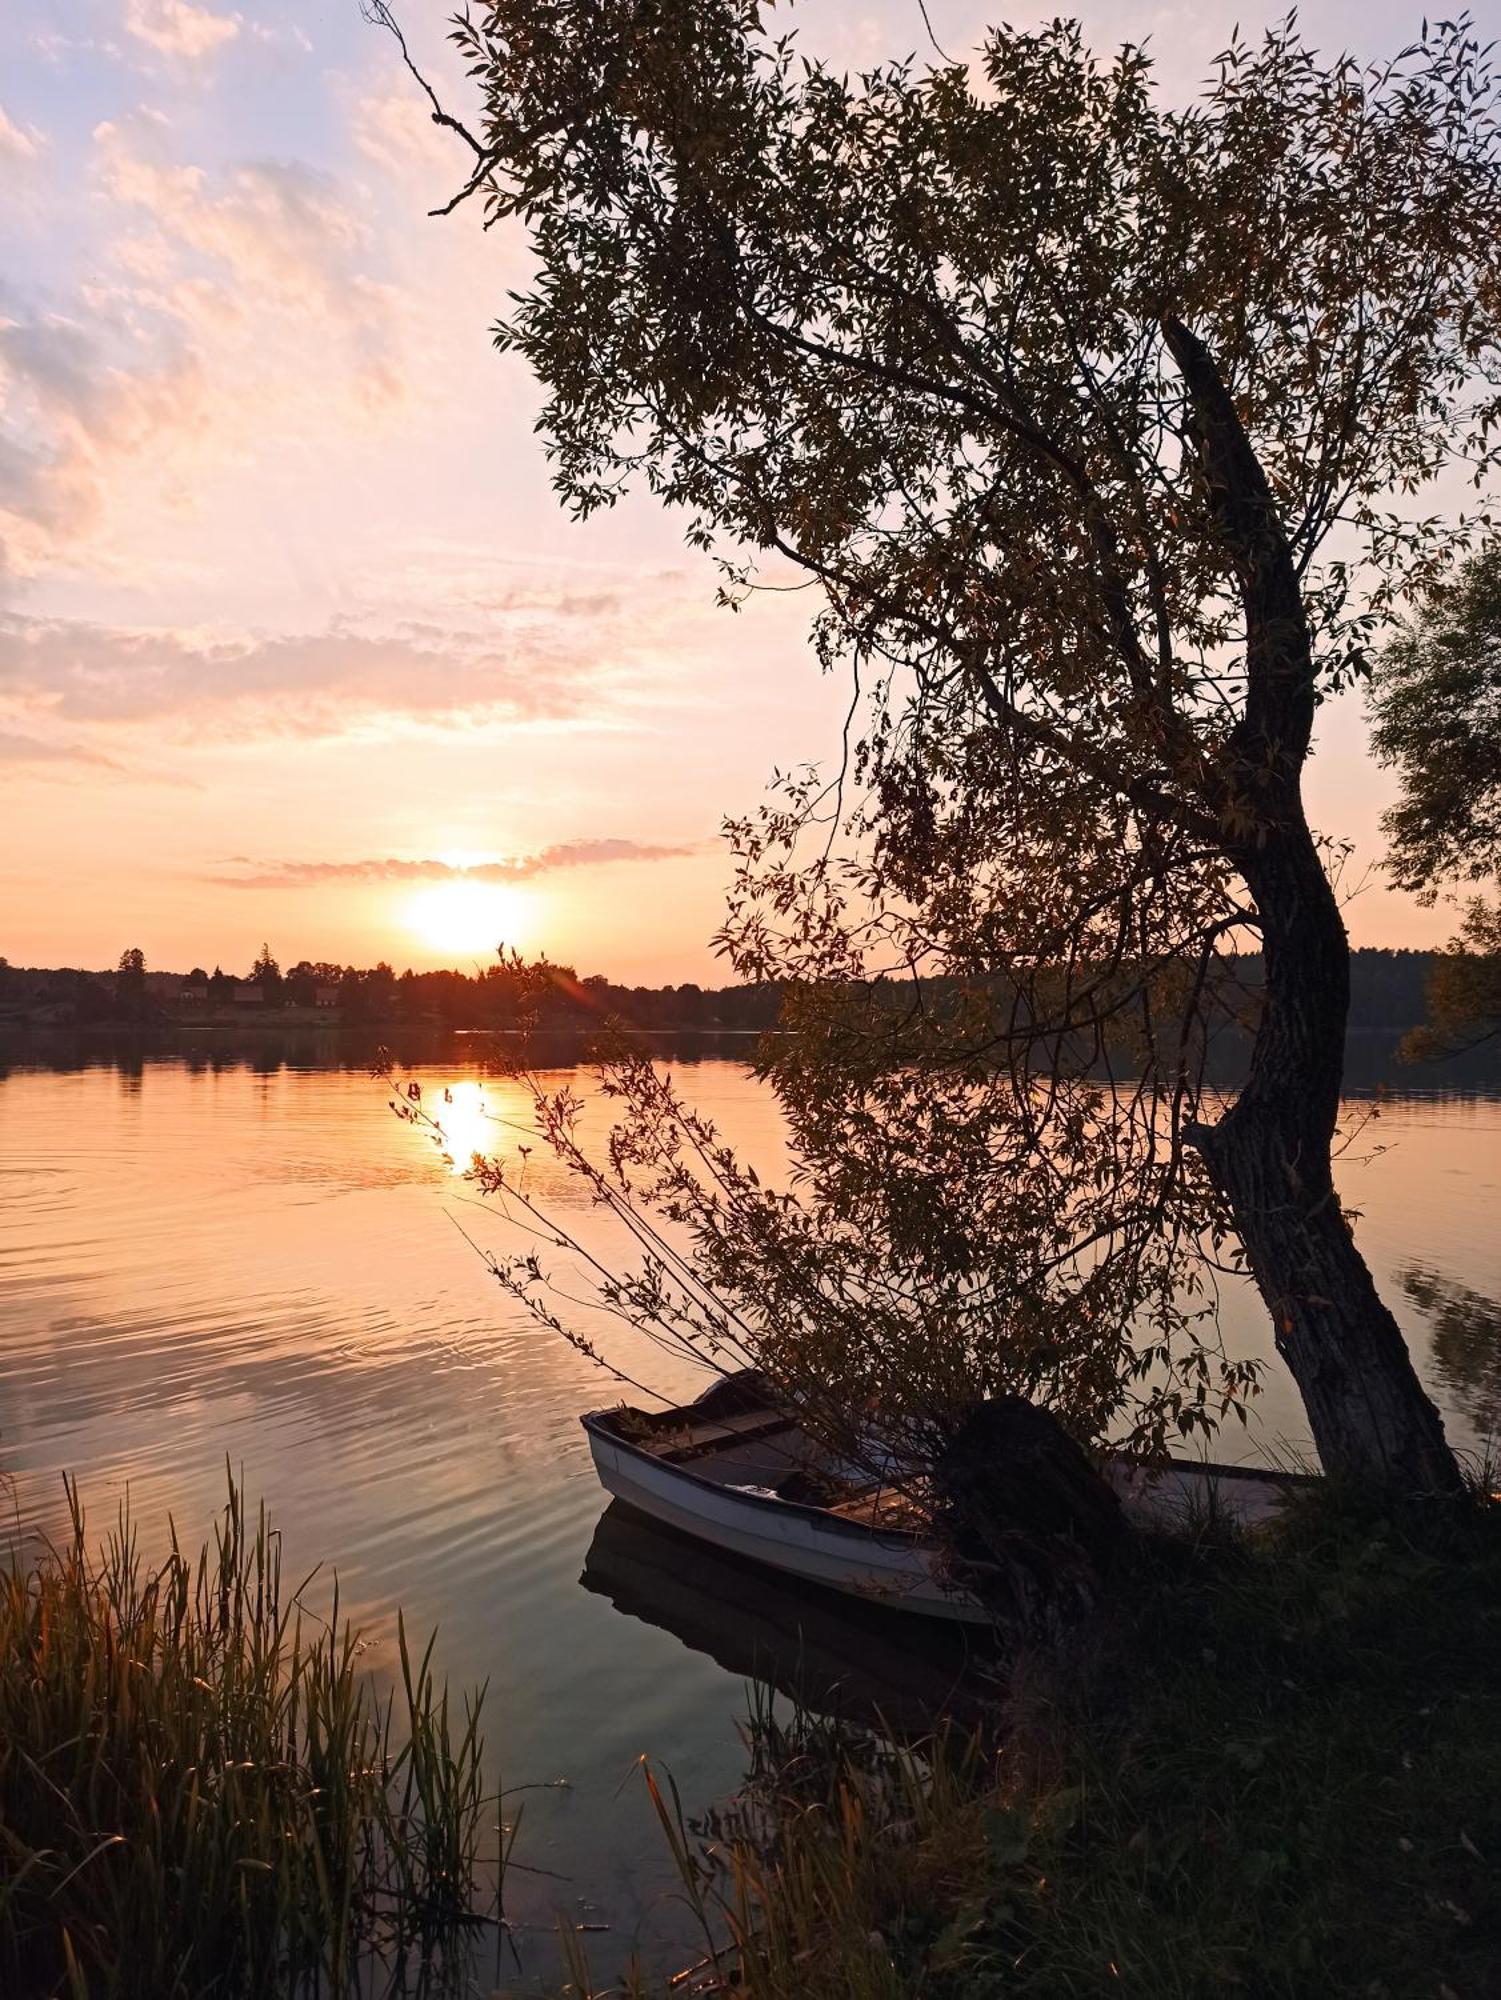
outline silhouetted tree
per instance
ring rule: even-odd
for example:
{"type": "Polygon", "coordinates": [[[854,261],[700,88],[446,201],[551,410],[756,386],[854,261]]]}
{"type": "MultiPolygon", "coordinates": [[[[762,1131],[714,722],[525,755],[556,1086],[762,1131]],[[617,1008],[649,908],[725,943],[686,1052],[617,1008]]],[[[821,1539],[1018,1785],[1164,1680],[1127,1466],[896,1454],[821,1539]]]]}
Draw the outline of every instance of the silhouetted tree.
{"type": "Polygon", "coordinates": [[[1373,685],[1374,743],[1379,756],[1399,771],[1402,793],[1383,821],[1391,842],[1391,867],[1400,884],[1430,903],[1446,881],[1492,882],[1501,877],[1501,542],[1491,542],[1462,565],[1456,576],[1436,589],[1383,653],[1373,685]]]}
{"type": "MultiPolygon", "coordinates": [[[[1447,883],[1501,885],[1501,541],[1491,541],[1436,590],[1383,654],[1372,692],[1377,754],[1399,770],[1402,794],[1383,821],[1391,840],[1391,866],[1399,882],[1430,904],[1447,883]]],[[[1431,971],[1428,1025],[1410,1038],[1410,1052],[1424,1058],[1472,1045],[1501,1032],[1501,906],[1476,895],[1469,900],[1458,934],[1431,971]]]]}
{"type": "Polygon", "coordinates": [[[1455,1461],[1337,1202],[1331,1172],[1349,990],[1348,941],[1300,790],[1318,702],[1363,672],[1381,622],[1464,545],[1466,522],[1393,502],[1459,461],[1480,480],[1494,472],[1501,434],[1501,126],[1490,58],[1464,23],[1439,25],[1388,65],[1319,58],[1288,24],[1229,50],[1195,106],[1164,107],[1140,48],[1097,64],[1069,24],[988,35],[978,68],[884,65],[853,83],[768,35],[755,0],[492,0],[454,30],[484,109],[465,192],[527,226],[537,274],[498,330],[544,382],[543,428],[561,492],[578,515],[612,503],[634,474],[689,514],[691,541],[717,554],[731,598],[752,587],[758,551],[821,586],[820,656],[858,662],[864,723],[854,734],[842,844],[830,845],[825,787],[795,779],[780,809],[737,829],[740,868],[725,941],[743,974],[793,982],[793,1032],[772,1064],[803,1170],[797,1213],[669,1185],[712,1268],[744,1298],[793,1265],[826,1285],[801,1297],[806,1367],[842,1368],[851,1396],[968,1393],[981,1378],[1040,1394],[1094,1426],[1135,1397],[1149,1428],[1203,1423],[1241,1384],[1215,1371],[1181,1302],[1205,1236],[1242,1245],[1329,1470],[1421,1489],[1455,1489],[1455,1461]],[[1223,990],[1215,961],[1249,933],[1266,968],[1247,1084],[1225,1115],[1199,1088],[1198,1057],[1223,990]],[[859,1342],[840,1337],[833,1293],[861,1298],[859,1342]],[[924,982],[941,974],[967,996],[934,1017],[924,982]],[[1097,1065],[1132,1062],[1140,1082],[1102,1094],[1097,1065]]]}
{"type": "Polygon", "coordinates": [[[252,966],[250,974],[250,983],[259,985],[268,1003],[279,997],[282,983],[279,965],[270,951],[269,944],[263,942],[260,952],[252,966]]]}
{"type": "Polygon", "coordinates": [[[133,1023],[139,1023],[145,1016],[148,1006],[146,995],[146,961],[144,953],[139,947],[131,947],[120,954],[113,980],[116,1014],[133,1023]]]}

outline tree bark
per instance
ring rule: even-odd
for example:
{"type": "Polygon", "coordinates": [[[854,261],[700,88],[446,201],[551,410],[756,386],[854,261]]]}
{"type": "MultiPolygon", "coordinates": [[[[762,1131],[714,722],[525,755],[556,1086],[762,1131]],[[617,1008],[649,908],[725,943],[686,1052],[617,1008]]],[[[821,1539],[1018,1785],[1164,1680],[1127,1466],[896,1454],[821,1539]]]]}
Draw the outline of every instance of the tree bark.
{"type": "Polygon", "coordinates": [[[1337,904],[1306,827],[1301,838],[1244,855],[1240,861],[1261,915],[1265,961],[1264,1009],[1247,1084],[1228,1114],[1196,1137],[1209,1174],[1230,1206],[1256,1283],[1272,1317],[1276,1347],[1299,1387],[1318,1454],[1327,1472],[1356,1483],[1397,1487],[1415,1494],[1456,1494],[1462,1482],[1438,1412],[1419,1382],[1399,1327],[1377,1292],[1334,1189],[1331,1155],[1342,1075],[1349,982],[1348,945],[1337,904]]]}
{"type": "Polygon", "coordinates": [[[1331,1475],[1419,1494],[1457,1494],[1463,1485],[1436,1408],[1423,1390],[1394,1317],[1380,1299],[1334,1190],[1331,1155],[1343,1078],[1350,955],[1340,911],[1306,820],[1300,788],[1317,703],[1315,661],[1299,575],[1270,487],[1213,355],[1194,331],[1169,316],[1162,327],[1193,403],[1195,448],[1212,519],[1234,568],[1245,616],[1246,706],[1229,740],[1203,782],[1204,796],[1222,823],[1224,851],[1253,893],[1261,928],[1265,971],[1264,1005],[1247,1085],[1219,1124],[1194,1135],[1207,1170],[1230,1207],[1255,1280],[1272,1316],[1276,1345],[1299,1386],[1321,1461],[1331,1475]]]}

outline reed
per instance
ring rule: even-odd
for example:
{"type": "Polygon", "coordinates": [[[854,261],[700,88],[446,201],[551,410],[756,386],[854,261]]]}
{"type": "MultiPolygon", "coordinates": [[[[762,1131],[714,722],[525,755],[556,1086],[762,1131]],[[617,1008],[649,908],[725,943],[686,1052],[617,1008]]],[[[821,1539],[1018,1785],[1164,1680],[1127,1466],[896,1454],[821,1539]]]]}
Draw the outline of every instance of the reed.
{"type": "Polygon", "coordinates": [[[440,1990],[476,1925],[479,1844],[485,1809],[480,1691],[456,1708],[433,1676],[432,1644],[415,1656],[399,1621],[400,1685],[382,1701],[359,1664],[360,1635],[340,1614],[336,1583],[326,1621],[283,1586],[280,1540],[261,1508],[252,1520],[234,1477],[211,1541],[193,1558],[173,1538],[164,1562],[146,1561],[127,1508],[98,1549],[91,1549],[76,1487],[67,1485],[71,1531],[65,1543],[0,1571],[0,1993],[164,1999],[258,1994],[300,1995],[440,1990]]]}

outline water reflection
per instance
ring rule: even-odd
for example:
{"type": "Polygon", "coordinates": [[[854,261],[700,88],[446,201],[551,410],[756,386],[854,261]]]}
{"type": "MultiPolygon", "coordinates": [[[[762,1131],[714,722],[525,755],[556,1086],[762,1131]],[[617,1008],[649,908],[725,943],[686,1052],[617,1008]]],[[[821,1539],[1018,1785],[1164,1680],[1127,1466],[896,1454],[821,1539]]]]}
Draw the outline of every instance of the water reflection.
{"type": "Polygon", "coordinates": [[[1402,1291],[1430,1322],[1434,1366],[1456,1401],[1462,1404],[1474,1429],[1485,1438],[1501,1434],[1501,1301],[1449,1280],[1431,1268],[1416,1265],[1398,1275],[1402,1291]]]}
{"type": "Polygon", "coordinates": [[[486,1083],[471,1079],[453,1083],[434,1095],[424,1097],[423,1108],[441,1129],[441,1152],[451,1174],[462,1178],[476,1155],[487,1157],[514,1153],[519,1145],[529,1153],[534,1143],[529,1106],[530,1101],[520,1084],[496,1079],[486,1083]]]}
{"type": "Polygon", "coordinates": [[[790,1579],[675,1532],[614,1500],[596,1526],[580,1579],[584,1588],[608,1598],[618,1611],[657,1627],[740,1678],[765,1682],[798,1705],[865,1725],[919,1735],[945,1715],[978,1718],[1001,1665],[983,1632],[869,1605],[790,1579]]]}

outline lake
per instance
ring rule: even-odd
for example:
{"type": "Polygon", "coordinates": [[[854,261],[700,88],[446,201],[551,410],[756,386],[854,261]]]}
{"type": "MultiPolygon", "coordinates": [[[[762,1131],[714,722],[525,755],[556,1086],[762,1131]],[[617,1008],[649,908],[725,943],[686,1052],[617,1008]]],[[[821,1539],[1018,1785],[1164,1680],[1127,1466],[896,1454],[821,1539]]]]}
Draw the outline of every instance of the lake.
{"type": "MultiPolygon", "coordinates": [[[[108,1528],[126,1491],[148,1544],[172,1515],[184,1540],[199,1540],[223,1495],[227,1459],[285,1532],[287,1572],[336,1568],[345,1606],[368,1631],[372,1666],[390,1666],[397,1605],[418,1632],[438,1627],[440,1666],[455,1686],[486,1680],[489,1757],[524,1814],[516,1855],[531,1871],[507,1881],[526,1972],[547,1967],[552,1913],[608,1929],[589,1941],[601,1974],[620,1966],[632,1944],[675,1952],[687,1941],[635,1760],[647,1752],[671,1769],[690,1807],[710,1803],[737,1783],[748,1634],[813,1668],[850,1648],[838,1616],[774,1590],[748,1593],[740,1574],[697,1576],[680,1548],[608,1523],[576,1416],[620,1393],[576,1352],[537,1328],[488,1276],[464,1234],[503,1249],[506,1239],[419,1134],[395,1121],[362,1062],[332,1036],[298,1053],[210,1048],[184,1055],[21,1057],[0,1071],[0,1458],[13,1537],[60,1529],[63,1468],[77,1476],[95,1530],[108,1528]]],[[[1478,1451],[1501,1417],[1501,1085],[1354,1098],[1340,1192],[1361,1214],[1359,1237],[1458,1445],[1478,1451]]],[[[457,1143],[482,1146],[523,1109],[517,1088],[487,1072],[483,1040],[458,1037],[420,1049],[412,1068],[428,1092],[452,1089],[457,1143]]],[[[782,1142],[775,1106],[739,1060],[717,1054],[675,1064],[689,1095],[756,1164],[775,1170],[782,1142]]],[[[1274,1360],[1251,1432],[1226,1434],[1218,1455],[1245,1458],[1305,1442],[1296,1399],[1274,1360]]],[[[866,1684],[893,1702],[950,1661],[905,1654],[855,1623],[866,1684]]],[[[1222,1313],[1232,1348],[1271,1356],[1258,1302],[1231,1286],[1222,1313]]],[[[534,1190],[585,1233],[596,1223],[564,1175],[534,1154],[534,1190]]],[[[650,1379],[668,1392],[698,1384],[658,1357],[650,1379]]]]}

